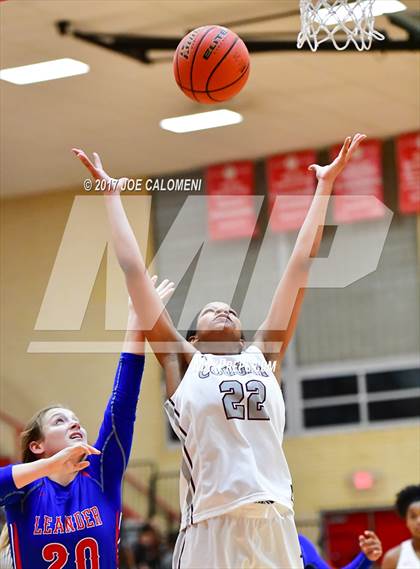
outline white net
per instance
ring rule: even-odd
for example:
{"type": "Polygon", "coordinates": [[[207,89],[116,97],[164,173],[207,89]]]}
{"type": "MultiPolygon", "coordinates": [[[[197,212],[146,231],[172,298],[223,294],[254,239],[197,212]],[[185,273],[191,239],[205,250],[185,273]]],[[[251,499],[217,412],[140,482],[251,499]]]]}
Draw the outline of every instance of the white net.
{"type": "Polygon", "coordinates": [[[373,7],[375,0],[355,0],[351,3],[347,0],[300,0],[301,30],[298,36],[297,47],[300,48],[307,42],[312,51],[316,51],[319,45],[327,41],[331,41],[337,50],[345,50],[352,42],[359,51],[370,49],[373,40],[382,40],[386,38],[374,28],[374,20],[373,7]]]}

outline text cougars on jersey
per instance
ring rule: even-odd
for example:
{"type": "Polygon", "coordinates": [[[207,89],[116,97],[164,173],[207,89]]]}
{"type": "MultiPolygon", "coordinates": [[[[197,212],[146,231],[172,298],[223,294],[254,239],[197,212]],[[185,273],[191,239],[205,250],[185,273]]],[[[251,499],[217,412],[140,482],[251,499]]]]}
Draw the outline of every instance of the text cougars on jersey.
{"type": "Polygon", "coordinates": [[[259,364],[247,362],[236,362],[223,359],[217,362],[211,361],[200,361],[198,375],[202,379],[207,379],[210,375],[225,376],[235,376],[256,375],[262,377],[268,377],[275,372],[277,361],[270,361],[264,364],[259,364]]]}

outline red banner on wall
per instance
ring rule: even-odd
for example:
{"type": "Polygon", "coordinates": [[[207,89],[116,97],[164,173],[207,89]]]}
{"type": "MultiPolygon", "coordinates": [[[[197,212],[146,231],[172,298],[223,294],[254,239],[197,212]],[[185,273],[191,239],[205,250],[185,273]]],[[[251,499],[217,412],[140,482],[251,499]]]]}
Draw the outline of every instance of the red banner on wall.
{"type": "Polygon", "coordinates": [[[315,189],[315,176],[307,167],[316,161],[315,151],[300,151],[302,152],[289,153],[270,157],[266,162],[266,167],[270,208],[271,212],[269,226],[272,232],[279,232],[300,229],[309,208],[315,189]],[[283,197],[278,202],[275,208],[276,199],[279,195],[283,197]]]}
{"type": "Polygon", "coordinates": [[[209,235],[212,240],[221,240],[253,236],[255,231],[256,219],[253,196],[254,186],[254,163],[250,161],[241,161],[208,167],[206,171],[206,191],[208,195],[208,227],[209,235]]]}
{"type": "MultiPolygon", "coordinates": [[[[333,209],[335,222],[338,223],[358,221],[383,217],[384,213],[383,196],[382,161],[381,155],[382,143],[378,140],[370,140],[363,142],[355,152],[345,169],[338,177],[334,185],[334,196],[341,196],[340,200],[335,200],[333,209]],[[366,201],[365,196],[375,196],[379,201],[366,201]],[[355,198],[360,195],[360,200],[355,198]]],[[[331,147],[329,159],[333,160],[339,153],[341,145],[331,147]]]]}
{"type": "Polygon", "coordinates": [[[399,136],[396,141],[397,161],[399,188],[399,212],[407,214],[420,212],[420,132],[415,133],[411,133],[399,136]]]}

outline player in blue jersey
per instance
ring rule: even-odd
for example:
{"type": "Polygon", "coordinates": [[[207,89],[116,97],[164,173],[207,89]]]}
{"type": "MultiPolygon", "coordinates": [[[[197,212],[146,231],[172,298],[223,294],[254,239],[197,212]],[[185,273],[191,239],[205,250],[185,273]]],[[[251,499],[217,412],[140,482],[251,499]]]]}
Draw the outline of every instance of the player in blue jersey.
{"type": "MultiPolygon", "coordinates": [[[[367,530],[359,537],[359,545],[361,552],[347,565],[341,569],[370,569],[373,563],[381,557],[382,553],[382,546],[381,542],[374,532],[367,530]]],[[[309,539],[299,533],[298,537],[303,557],[304,569],[330,569],[330,566],[322,559],[309,539]]]]}
{"type": "MultiPolygon", "coordinates": [[[[97,440],[93,446],[88,444],[86,431],[72,410],[56,405],[44,408],[35,415],[22,434],[22,447],[23,463],[0,468],[0,505],[5,506],[11,551],[15,569],[116,569],[118,565],[118,549],[121,514],[121,502],[122,480],[130,455],[137,404],[144,365],[144,338],[138,318],[131,305],[125,342],[116,373],[114,384],[97,440]]],[[[163,300],[172,293],[173,285],[165,280],[156,291],[163,300]]]]}

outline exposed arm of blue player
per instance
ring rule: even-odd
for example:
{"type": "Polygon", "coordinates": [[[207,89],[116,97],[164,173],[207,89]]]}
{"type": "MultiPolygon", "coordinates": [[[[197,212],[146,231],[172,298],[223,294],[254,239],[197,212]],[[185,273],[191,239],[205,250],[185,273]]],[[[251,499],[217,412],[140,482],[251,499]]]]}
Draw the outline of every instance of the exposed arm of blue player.
{"type": "Polygon", "coordinates": [[[326,217],[328,201],[333,189],[334,181],[344,168],[359,145],[366,137],[360,134],[356,134],[353,139],[347,137],[337,158],[330,164],[326,166],[313,165],[308,168],[315,172],[318,179],[318,183],[314,198],[299,233],[291,256],[289,260],[285,271],[276,289],[267,317],[255,335],[254,342],[269,360],[281,360],[296,328],[298,318],[308,280],[311,263],[311,257],[315,257],[319,249],[326,217]]]}
{"type": "Polygon", "coordinates": [[[59,452],[50,457],[37,460],[33,462],[11,465],[0,468],[0,505],[4,505],[10,501],[14,501],[24,493],[19,491],[35,481],[41,478],[59,473],[63,474],[76,473],[88,467],[90,463],[86,460],[81,460],[88,455],[98,455],[101,453],[97,449],[87,444],[80,443],[63,449],[59,452]]]}

